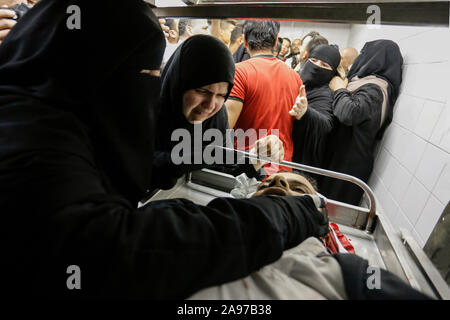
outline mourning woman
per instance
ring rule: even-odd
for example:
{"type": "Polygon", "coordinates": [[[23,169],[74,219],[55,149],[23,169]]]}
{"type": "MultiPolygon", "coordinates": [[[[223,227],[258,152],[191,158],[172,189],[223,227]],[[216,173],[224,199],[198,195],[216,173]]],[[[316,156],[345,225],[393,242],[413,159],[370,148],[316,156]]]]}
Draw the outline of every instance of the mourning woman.
{"type": "Polygon", "coordinates": [[[137,204],[151,184],[153,155],[155,140],[155,111],[159,99],[160,79],[157,75],[162,59],[165,41],[161,28],[149,5],[139,0],[42,0],[23,17],[5,39],[0,48],[0,208],[2,216],[0,272],[3,276],[2,289],[11,298],[35,296],[69,297],[184,298],[203,288],[242,277],[278,259],[284,250],[293,247],[308,237],[325,235],[328,223],[309,197],[260,198],[241,200],[217,198],[205,207],[184,199],[164,200],[137,208],[137,204]],[[82,9],[81,28],[67,28],[67,8],[74,5],[82,9]]]}
{"type": "MultiPolygon", "coordinates": [[[[398,96],[402,78],[402,69],[403,59],[398,45],[390,40],[377,40],[366,43],[351,68],[348,75],[349,83],[336,76],[329,85],[334,92],[333,113],[340,122],[332,134],[330,144],[330,156],[327,166],[329,170],[347,173],[367,182],[373,169],[374,155],[374,150],[377,140],[381,139],[393,116],[393,109],[398,96]]],[[[357,186],[347,182],[326,178],[322,185],[321,192],[328,197],[337,200],[356,205],[359,204],[363,191],[357,186]]]]}
{"type": "MultiPolygon", "coordinates": [[[[228,117],[224,103],[227,99],[233,86],[235,68],[233,58],[227,47],[215,37],[204,35],[194,35],[182,43],[175,52],[163,70],[161,97],[158,120],[158,132],[154,166],[154,186],[166,189],[175,185],[177,179],[185,173],[209,166],[205,163],[204,154],[215,156],[219,152],[223,157],[217,157],[213,168],[235,175],[245,172],[248,177],[254,177],[261,166],[257,164],[253,165],[247,160],[238,158],[243,165],[225,165],[227,153],[220,149],[212,150],[207,147],[211,144],[225,146],[227,141],[234,141],[231,136],[227,137],[228,117]],[[221,134],[219,137],[203,139],[204,133],[211,129],[221,134]],[[189,144],[183,149],[182,143],[189,144]],[[181,135],[186,132],[186,136],[181,135]]],[[[282,149],[282,144],[279,140],[270,146],[275,152],[278,147],[282,149]]],[[[238,159],[236,155],[231,154],[234,164],[238,159]]],[[[261,143],[266,145],[269,139],[260,139],[261,143]]],[[[271,156],[276,159],[276,152],[271,156]]],[[[229,148],[234,148],[230,142],[229,148]]]]}
{"type": "Polygon", "coordinates": [[[300,118],[294,121],[293,136],[294,146],[293,161],[302,164],[318,167],[324,167],[324,161],[327,145],[328,136],[332,129],[335,123],[332,106],[333,102],[333,93],[329,87],[329,82],[336,74],[340,59],[340,55],[338,50],[332,46],[328,45],[320,45],[312,51],[309,58],[306,62],[300,73],[301,78],[305,86],[308,104],[306,110],[300,118]]]}

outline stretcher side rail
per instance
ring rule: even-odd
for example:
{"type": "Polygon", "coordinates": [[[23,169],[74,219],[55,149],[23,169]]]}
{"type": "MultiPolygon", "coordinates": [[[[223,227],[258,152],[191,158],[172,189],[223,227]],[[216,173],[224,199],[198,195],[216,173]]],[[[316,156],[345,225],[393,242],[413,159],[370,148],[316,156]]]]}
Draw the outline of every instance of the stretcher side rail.
{"type": "MultiPolygon", "coordinates": [[[[215,145],[210,147],[221,149],[227,152],[232,152],[247,158],[269,162],[273,164],[320,175],[342,180],[355,184],[363,190],[367,197],[369,208],[355,206],[331,199],[327,199],[327,208],[330,220],[360,229],[364,229],[369,233],[373,232],[376,220],[376,205],[374,193],[366,183],[359,179],[353,176],[320,168],[305,165],[288,161],[274,162],[270,159],[240,150],[215,145]]],[[[201,182],[201,177],[196,176],[196,181],[201,182]]],[[[232,189],[232,187],[228,190],[223,190],[228,192],[232,189]]],[[[223,180],[221,186],[224,187],[223,180]]],[[[232,184],[228,181],[228,185],[232,184]]],[[[216,185],[215,188],[220,187],[216,185]]]]}

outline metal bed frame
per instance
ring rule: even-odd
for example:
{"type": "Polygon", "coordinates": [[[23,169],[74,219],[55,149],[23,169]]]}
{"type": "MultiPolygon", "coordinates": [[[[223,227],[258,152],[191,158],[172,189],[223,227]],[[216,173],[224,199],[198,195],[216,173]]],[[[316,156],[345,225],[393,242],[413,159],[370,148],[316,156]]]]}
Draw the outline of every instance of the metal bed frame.
{"type": "MultiPolygon", "coordinates": [[[[357,254],[368,260],[370,265],[386,269],[392,272],[416,289],[438,299],[450,300],[450,289],[438,271],[408,231],[403,229],[396,231],[390,223],[379,206],[376,211],[376,198],[369,186],[357,178],[339,173],[290,162],[284,161],[280,165],[339,179],[349,181],[361,187],[370,200],[369,208],[353,206],[348,204],[328,199],[327,207],[330,221],[338,224],[341,232],[349,238],[357,254]]],[[[146,204],[153,201],[175,198],[185,198],[204,206],[216,197],[231,197],[230,192],[234,187],[236,182],[235,176],[207,169],[203,169],[191,173],[181,178],[171,190],[159,190],[150,198],[146,204]]]]}

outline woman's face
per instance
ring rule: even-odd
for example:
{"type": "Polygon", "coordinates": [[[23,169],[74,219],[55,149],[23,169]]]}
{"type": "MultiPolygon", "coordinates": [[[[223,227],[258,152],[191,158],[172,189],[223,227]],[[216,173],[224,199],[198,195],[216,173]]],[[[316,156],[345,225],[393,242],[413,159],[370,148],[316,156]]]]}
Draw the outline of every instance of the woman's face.
{"type": "Polygon", "coordinates": [[[332,70],[331,66],[327,63],[321,60],[314,58],[310,58],[309,60],[314,64],[320,67],[325,69],[332,70]]]}
{"type": "Polygon", "coordinates": [[[188,122],[193,123],[203,122],[218,112],[222,107],[225,101],[225,98],[228,92],[228,82],[218,82],[198,88],[189,90],[184,93],[182,111],[188,122]]]}

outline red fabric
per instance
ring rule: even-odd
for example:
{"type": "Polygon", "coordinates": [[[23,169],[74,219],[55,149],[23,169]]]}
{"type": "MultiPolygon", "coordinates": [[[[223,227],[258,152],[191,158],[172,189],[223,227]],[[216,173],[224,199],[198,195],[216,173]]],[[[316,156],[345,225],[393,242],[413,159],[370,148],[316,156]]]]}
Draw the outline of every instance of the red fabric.
{"type": "MultiPolygon", "coordinates": [[[[292,131],[294,118],[288,114],[294,104],[299,93],[299,89],[302,83],[299,75],[280,60],[274,57],[255,57],[237,64],[233,88],[229,97],[237,98],[243,102],[243,107],[240,115],[235,125],[234,129],[242,129],[245,131],[253,127],[257,132],[257,136],[255,140],[265,137],[257,130],[262,129],[267,129],[267,135],[271,134],[273,129],[279,129],[278,135],[284,146],[285,152],[284,160],[292,161],[293,146],[292,131]]],[[[244,149],[248,149],[253,146],[247,140],[244,149]]],[[[237,144],[235,144],[235,148],[241,149],[237,144]]]]}
{"type": "Polygon", "coordinates": [[[329,225],[330,231],[326,237],[322,238],[324,244],[331,253],[339,253],[339,247],[336,241],[340,242],[342,246],[346,249],[348,253],[355,253],[354,247],[351,244],[344,234],[341,233],[338,226],[334,223],[330,223],[329,225]],[[333,228],[335,235],[336,233],[337,240],[336,239],[332,234],[331,228],[332,230],[333,228]]]}
{"type": "Polygon", "coordinates": [[[334,230],[337,237],[339,241],[342,245],[349,253],[353,253],[354,255],[355,251],[354,248],[345,235],[341,233],[338,226],[334,223],[330,223],[330,225],[334,230]]]}

